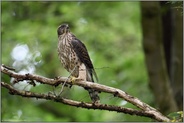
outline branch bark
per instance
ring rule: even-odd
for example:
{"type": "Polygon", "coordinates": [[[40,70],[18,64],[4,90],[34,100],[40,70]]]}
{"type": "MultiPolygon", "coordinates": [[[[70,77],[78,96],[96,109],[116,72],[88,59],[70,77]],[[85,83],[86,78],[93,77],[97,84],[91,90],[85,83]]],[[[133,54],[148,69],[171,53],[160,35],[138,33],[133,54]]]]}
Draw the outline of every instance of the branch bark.
{"type": "Polygon", "coordinates": [[[165,116],[157,110],[154,108],[143,102],[137,98],[130,95],[123,91],[119,89],[95,83],[85,81],[77,80],[73,83],[66,77],[61,77],[53,79],[48,78],[37,75],[31,74],[20,74],[13,71],[4,65],[1,65],[1,72],[8,75],[16,80],[15,83],[21,82],[23,80],[30,80],[40,82],[41,84],[45,84],[53,86],[57,86],[62,83],[66,83],[72,85],[79,85],[77,86],[92,88],[98,91],[112,94],[117,97],[121,98],[141,109],[142,110],[139,110],[112,105],[102,104],[97,104],[82,102],[72,100],[53,95],[49,94],[41,94],[33,92],[20,90],[15,89],[14,87],[10,85],[5,82],[1,82],[2,87],[8,89],[10,94],[14,95],[18,95],[23,97],[36,98],[50,100],[68,105],[78,107],[90,109],[96,109],[114,111],[128,114],[132,115],[143,116],[148,117],[161,122],[170,121],[170,119],[165,116]]]}

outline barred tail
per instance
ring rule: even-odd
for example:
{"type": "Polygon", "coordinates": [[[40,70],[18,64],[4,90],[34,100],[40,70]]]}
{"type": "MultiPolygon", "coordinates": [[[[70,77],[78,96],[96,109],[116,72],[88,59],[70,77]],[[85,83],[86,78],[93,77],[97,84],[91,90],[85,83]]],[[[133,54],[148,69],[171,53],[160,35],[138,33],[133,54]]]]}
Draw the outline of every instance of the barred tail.
{"type": "Polygon", "coordinates": [[[93,89],[87,89],[87,90],[89,93],[90,97],[94,104],[95,103],[100,103],[100,99],[98,95],[98,92],[93,89]]]}
{"type": "MultiPolygon", "coordinates": [[[[98,91],[95,90],[90,88],[85,88],[88,92],[91,99],[93,103],[100,103],[100,98],[98,94],[98,91]]],[[[96,75],[97,74],[93,72],[95,72],[93,69],[89,70],[88,68],[87,73],[87,81],[89,81],[94,82],[93,75],[94,73],[97,81],[98,79],[96,75]]]]}

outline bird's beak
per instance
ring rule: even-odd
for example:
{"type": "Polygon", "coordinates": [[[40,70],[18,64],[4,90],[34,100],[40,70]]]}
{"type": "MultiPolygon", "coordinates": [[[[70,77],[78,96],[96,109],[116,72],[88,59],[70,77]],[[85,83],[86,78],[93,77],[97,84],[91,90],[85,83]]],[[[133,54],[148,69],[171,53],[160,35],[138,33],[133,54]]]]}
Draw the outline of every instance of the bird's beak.
{"type": "Polygon", "coordinates": [[[69,25],[67,23],[66,28],[67,29],[69,29],[69,25]]]}
{"type": "Polygon", "coordinates": [[[65,33],[69,32],[69,26],[67,25],[66,24],[65,33]]]}

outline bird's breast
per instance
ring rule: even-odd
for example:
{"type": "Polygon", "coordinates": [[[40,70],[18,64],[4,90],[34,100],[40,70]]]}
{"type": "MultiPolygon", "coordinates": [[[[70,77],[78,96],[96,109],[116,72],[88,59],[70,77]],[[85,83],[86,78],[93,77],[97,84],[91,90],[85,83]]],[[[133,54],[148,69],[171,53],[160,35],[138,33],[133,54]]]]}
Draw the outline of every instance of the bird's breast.
{"type": "Polygon", "coordinates": [[[71,73],[72,73],[73,76],[78,77],[79,69],[78,69],[81,63],[80,63],[79,59],[76,54],[74,50],[73,49],[71,42],[72,39],[65,37],[61,37],[60,39],[59,37],[58,48],[58,54],[61,62],[64,68],[71,73]]]}

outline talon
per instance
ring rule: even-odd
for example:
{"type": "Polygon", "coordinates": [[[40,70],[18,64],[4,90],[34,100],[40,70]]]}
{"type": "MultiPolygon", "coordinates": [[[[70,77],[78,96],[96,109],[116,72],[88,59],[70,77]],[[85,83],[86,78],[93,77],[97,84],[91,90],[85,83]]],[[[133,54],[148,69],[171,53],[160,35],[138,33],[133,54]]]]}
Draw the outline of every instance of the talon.
{"type": "Polygon", "coordinates": [[[72,84],[78,79],[76,77],[72,76],[70,76],[70,80],[72,83],[72,84]]]}
{"type": "Polygon", "coordinates": [[[81,81],[85,80],[79,77],[77,77],[77,78],[72,76],[71,75],[70,80],[72,83],[73,85],[75,82],[76,81],[81,81]]]}

